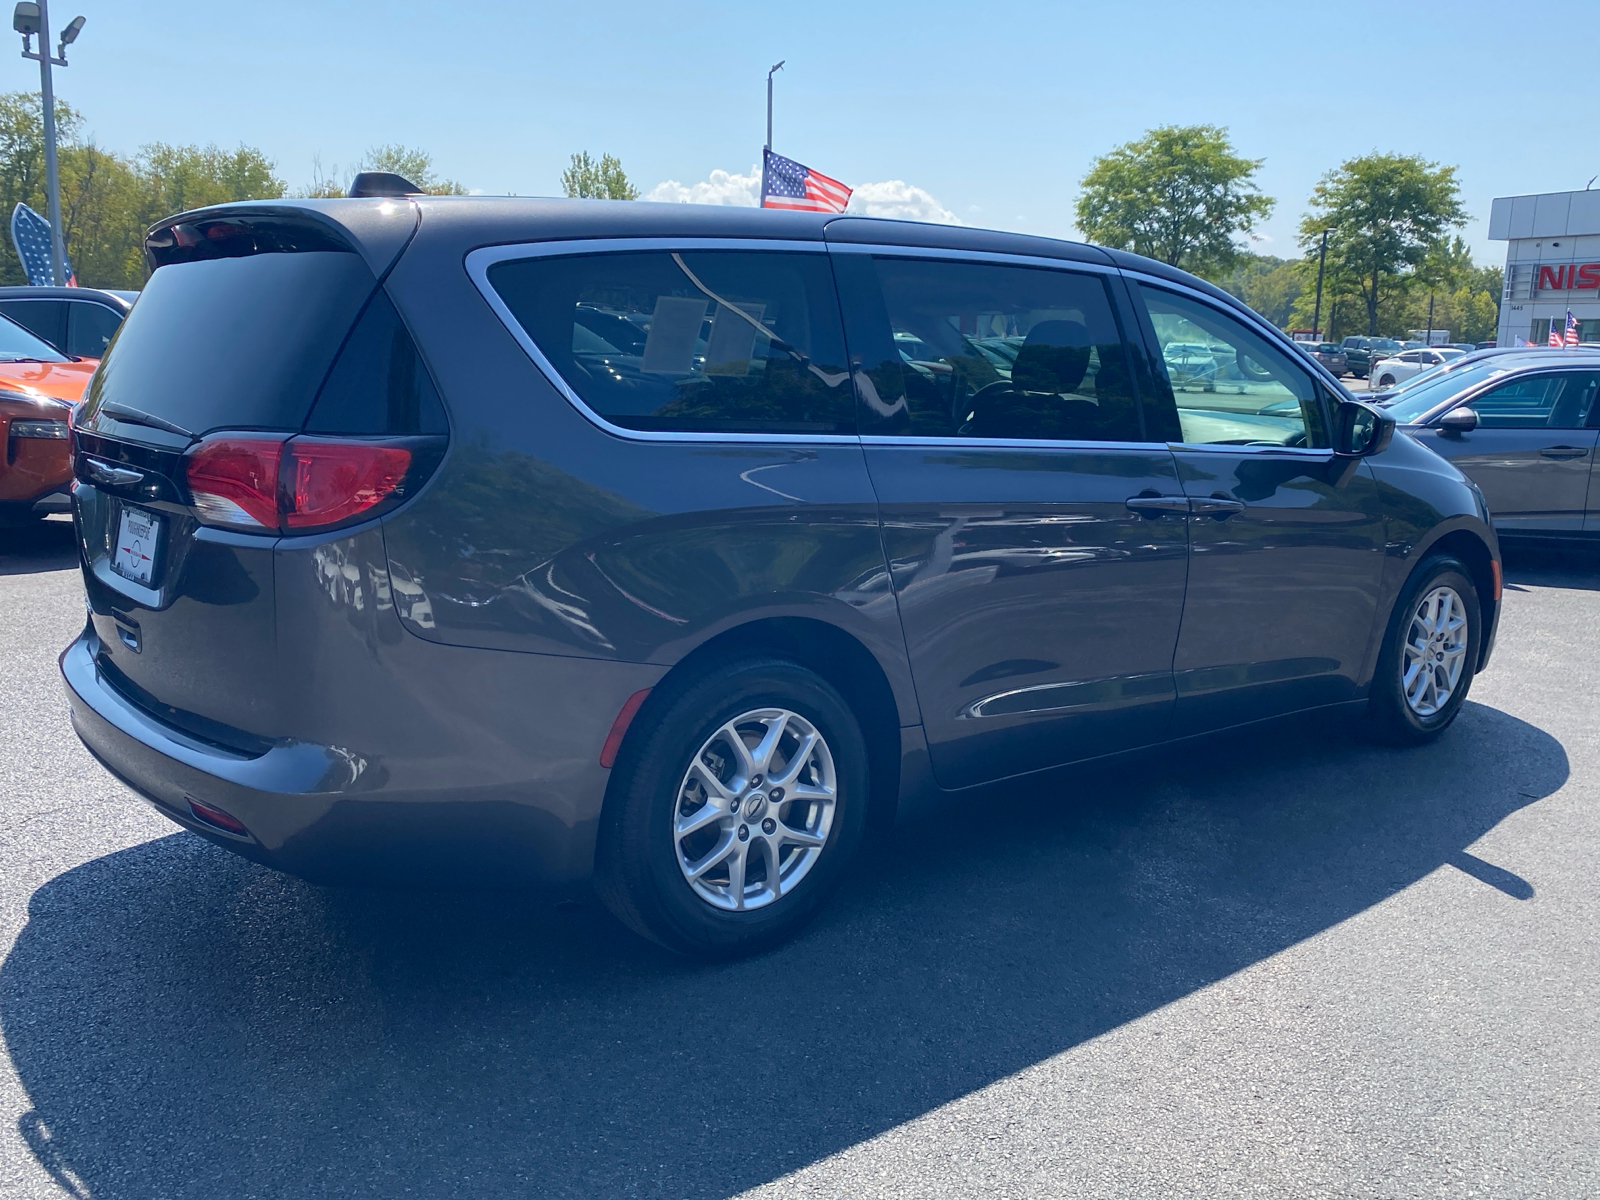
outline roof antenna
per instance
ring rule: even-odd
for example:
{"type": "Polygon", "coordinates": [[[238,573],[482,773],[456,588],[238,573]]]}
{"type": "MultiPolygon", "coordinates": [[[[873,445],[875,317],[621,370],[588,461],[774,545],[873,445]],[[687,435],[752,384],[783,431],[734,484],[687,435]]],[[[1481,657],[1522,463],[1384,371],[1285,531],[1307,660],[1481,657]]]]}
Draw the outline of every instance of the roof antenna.
{"type": "Polygon", "coordinates": [[[1588,191],[1595,181],[1600,175],[1596,175],[1591,177],[1584,190],[1588,191]]]}
{"type": "Polygon", "coordinates": [[[350,186],[348,193],[349,197],[404,197],[424,194],[423,189],[398,174],[383,172],[361,172],[356,175],[350,186]]]}

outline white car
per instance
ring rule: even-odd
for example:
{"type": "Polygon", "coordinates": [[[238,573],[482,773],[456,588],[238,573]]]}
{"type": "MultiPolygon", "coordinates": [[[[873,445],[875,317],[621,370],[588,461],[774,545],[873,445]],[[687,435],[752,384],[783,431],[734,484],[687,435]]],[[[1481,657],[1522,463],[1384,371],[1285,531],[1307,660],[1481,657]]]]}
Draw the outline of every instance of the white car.
{"type": "Polygon", "coordinates": [[[1435,367],[1462,357],[1465,352],[1457,349],[1446,347],[1408,349],[1372,364],[1369,375],[1373,390],[1392,387],[1435,367]]]}

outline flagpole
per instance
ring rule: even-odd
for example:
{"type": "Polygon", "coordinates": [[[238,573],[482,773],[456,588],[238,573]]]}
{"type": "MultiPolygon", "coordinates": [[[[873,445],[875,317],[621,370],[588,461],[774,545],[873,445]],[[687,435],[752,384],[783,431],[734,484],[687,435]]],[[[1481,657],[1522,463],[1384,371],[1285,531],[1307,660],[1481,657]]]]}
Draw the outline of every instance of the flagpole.
{"type": "Polygon", "coordinates": [[[773,75],[784,66],[786,60],[781,60],[771,67],[767,75],[766,140],[764,146],[761,175],[761,191],[757,206],[764,207],[766,197],[769,191],[768,162],[771,153],[772,139],[773,87],[773,75]]]}
{"type": "Polygon", "coordinates": [[[781,60],[770,68],[767,77],[766,137],[765,149],[770,152],[772,148],[773,81],[773,75],[784,66],[786,60],[781,60]]]}

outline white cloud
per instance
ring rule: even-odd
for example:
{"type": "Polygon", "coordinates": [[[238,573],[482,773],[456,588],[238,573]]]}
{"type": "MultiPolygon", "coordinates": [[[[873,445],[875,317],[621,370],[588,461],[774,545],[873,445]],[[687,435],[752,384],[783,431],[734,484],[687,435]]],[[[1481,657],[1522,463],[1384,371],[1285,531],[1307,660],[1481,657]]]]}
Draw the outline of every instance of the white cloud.
{"type": "Polygon", "coordinates": [[[712,171],[708,179],[687,186],[673,179],[659,183],[641,198],[648,201],[728,205],[754,207],[759,205],[760,179],[760,167],[753,164],[748,175],[735,174],[720,169],[712,171]]]}
{"type": "MultiPolygon", "coordinates": [[[[962,225],[960,218],[944,207],[928,191],[899,180],[863,183],[856,187],[847,210],[851,214],[962,225]]],[[[731,205],[753,207],[759,205],[760,167],[753,164],[749,174],[742,175],[718,169],[711,172],[708,179],[687,185],[675,180],[659,182],[642,197],[647,201],[731,205]]]]}
{"type": "Polygon", "coordinates": [[[853,193],[847,211],[852,214],[947,224],[963,224],[960,218],[944,207],[926,190],[899,180],[860,184],[853,193]]]}

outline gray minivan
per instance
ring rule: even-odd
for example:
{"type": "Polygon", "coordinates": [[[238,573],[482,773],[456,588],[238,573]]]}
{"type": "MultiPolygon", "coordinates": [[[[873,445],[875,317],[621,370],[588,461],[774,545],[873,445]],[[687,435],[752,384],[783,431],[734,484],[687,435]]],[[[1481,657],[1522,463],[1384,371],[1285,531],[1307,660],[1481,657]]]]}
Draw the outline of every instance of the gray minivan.
{"type": "Polygon", "coordinates": [[[1501,537],[1600,543],[1600,477],[1594,469],[1600,426],[1600,350],[1569,347],[1481,351],[1394,394],[1383,406],[1412,435],[1465,472],[1483,491],[1501,537]]]}
{"type": "Polygon", "coordinates": [[[315,879],[402,879],[446,870],[557,887],[595,882],[615,913],[639,932],[684,952],[728,955],[775,943],[818,909],[863,838],[908,802],[1307,709],[1362,714],[1375,734],[1405,744],[1439,735],[1489,657],[1501,600],[1497,541],[1478,490],[1221,290],[1153,260],[1046,238],[846,216],[623,202],[394,197],[230,205],[169,218],[147,235],[151,279],[102,364],[76,427],[74,499],[90,617],[61,660],[77,732],[101,761],[178,824],[253,859],[315,879]]]}

